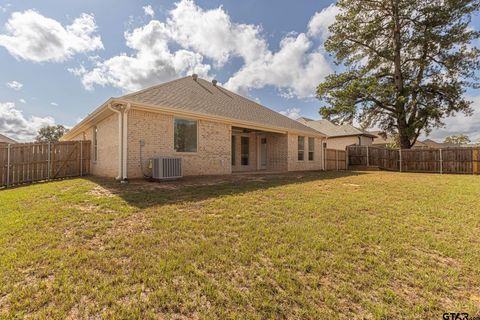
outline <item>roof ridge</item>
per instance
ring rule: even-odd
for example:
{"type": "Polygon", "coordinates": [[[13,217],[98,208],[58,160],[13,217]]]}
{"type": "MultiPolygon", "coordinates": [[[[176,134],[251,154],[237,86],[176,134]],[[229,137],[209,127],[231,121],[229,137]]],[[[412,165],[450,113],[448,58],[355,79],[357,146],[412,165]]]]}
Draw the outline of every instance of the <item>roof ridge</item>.
{"type": "Polygon", "coordinates": [[[168,85],[166,84],[171,84],[187,78],[189,78],[192,76],[186,76],[179,78],[165,82],[155,85],[147,87],[138,91],[133,92],[119,97],[117,98],[120,99],[131,97],[148,91],[153,89],[157,89],[161,87],[168,85]]]}

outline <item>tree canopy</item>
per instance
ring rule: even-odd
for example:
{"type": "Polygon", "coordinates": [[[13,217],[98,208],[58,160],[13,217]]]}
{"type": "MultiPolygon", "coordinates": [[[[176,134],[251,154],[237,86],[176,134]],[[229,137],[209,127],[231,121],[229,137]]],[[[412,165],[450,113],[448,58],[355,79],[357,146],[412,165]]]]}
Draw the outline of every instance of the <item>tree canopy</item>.
{"type": "Polygon", "coordinates": [[[466,89],[470,87],[478,88],[478,69],[480,65],[480,50],[471,43],[480,37],[480,33],[472,28],[470,23],[472,15],[480,8],[480,0],[340,0],[336,3],[340,10],[335,23],[330,27],[331,35],[325,43],[326,50],[334,55],[342,71],[329,76],[317,87],[317,97],[327,104],[320,109],[321,116],[335,122],[352,122],[355,118],[365,127],[377,127],[390,134],[398,134],[400,144],[402,148],[412,148],[421,133],[429,133],[433,128],[444,126],[443,119],[461,112],[469,116],[472,112],[471,103],[465,96],[466,89]]]}
{"type": "Polygon", "coordinates": [[[52,126],[46,126],[39,129],[36,137],[36,141],[39,142],[57,142],[68,130],[62,125],[54,125],[52,126]]]}
{"type": "Polygon", "coordinates": [[[471,142],[470,138],[466,135],[460,134],[462,135],[455,135],[449,136],[445,138],[444,143],[453,144],[458,145],[467,144],[471,142]]]}

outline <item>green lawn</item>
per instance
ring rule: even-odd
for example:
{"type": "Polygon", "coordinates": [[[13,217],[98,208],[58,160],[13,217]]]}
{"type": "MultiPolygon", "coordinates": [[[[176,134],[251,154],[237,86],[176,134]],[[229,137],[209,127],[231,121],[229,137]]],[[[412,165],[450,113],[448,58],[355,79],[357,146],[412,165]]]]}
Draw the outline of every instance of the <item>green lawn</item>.
{"type": "Polygon", "coordinates": [[[245,319],[368,318],[422,318],[441,319],[444,312],[468,312],[472,316],[480,310],[480,177],[376,172],[339,173],[331,172],[190,180],[163,184],[138,182],[122,185],[98,179],[77,179],[40,184],[0,191],[0,318],[24,317],[47,318],[101,318],[214,319],[237,318],[245,319]]]}

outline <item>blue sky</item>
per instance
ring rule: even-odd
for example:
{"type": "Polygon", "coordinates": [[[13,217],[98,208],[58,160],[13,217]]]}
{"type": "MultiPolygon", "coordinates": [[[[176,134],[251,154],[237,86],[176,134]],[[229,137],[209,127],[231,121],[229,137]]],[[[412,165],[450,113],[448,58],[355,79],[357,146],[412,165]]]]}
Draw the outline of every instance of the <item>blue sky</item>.
{"type": "MultiPolygon", "coordinates": [[[[246,95],[273,109],[293,117],[300,115],[317,118],[320,102],[312,96],[314,87],[335,68],[328,54],[324,52],[322,45],[328,35],[327,26],[333,22],[336,9],[329,0],[268,1],[243,0],[209,1],[126,1],[100,0],[62,1],[56,0],[18,1],[0,0],[0,110],[0,131],[18,139],[31,139],[39,126],[56,123],[72,126],[110,97],[119,96],[124,93],[195,72],[206,78],[216,78],[226,87],[246,95]]],[[[464,131],[477,138],[480,119],[476,112],[473,118],[458,117],[449,122],[449,129],[435,131],[431,136],[438,139],[448,134],[464,131]]],[[[478,92],[468,92],[480,107],[478,92]]],[[[474,27],[480,26],[476,17],[474,27]]]]}

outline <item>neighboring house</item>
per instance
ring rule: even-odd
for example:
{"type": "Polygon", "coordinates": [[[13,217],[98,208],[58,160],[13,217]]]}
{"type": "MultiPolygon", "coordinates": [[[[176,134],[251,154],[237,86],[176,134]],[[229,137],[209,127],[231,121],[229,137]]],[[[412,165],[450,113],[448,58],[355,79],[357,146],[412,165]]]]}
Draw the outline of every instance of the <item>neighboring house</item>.
{"type": "MultiPolygon", "coordinates": [[[[439,143],[431,139],[427,139],[422,141],[417,139],[416,143],[412,146],[412,149],[438,149],[442,148],[455,147],[455,145],[453,144],[439,143]]],[[[373,142],[373,146],[387,147],[389,145],[394,145],[395,141],[393,137],[389,135],[385,138],[381,131],[375,131],[371,134],[377,135],[373,142]]]]}
{"type": "Polygon", "coordinates": [[[261,170],[275,171],[324,170],[324,153],[321,146],[327,137],[315,130],[252,101],[218,86],[216,81],[209,82],[193,75],[159,85],[117,98],[111,98],[65,134],[62,140],[92,140],[92,174],[101,176],[114,177],[118,179],[139,178],[148,173],[148,159],[156,157],[181,157],[184,175],[206,175],[229,174],[233,172],[249,172],[261,170]]]}
{"type": "Polygon", "coordinates": [[[14,144],[18,142],[4,135],[0,134],[0,144],[14,144]]]}
{"type": "Polygon", "coordinates": [[[347,146],[356,145],[371,145],[376,136],[348,124],[340,125],[336,125],[327,120],[314,120],[302,117],[296,120],[326,135],[327,137],[327,148],[341,150],[345,150],[347,146]]]}

